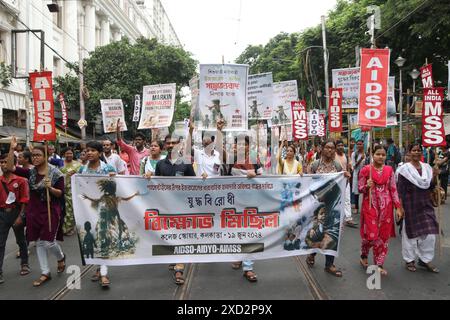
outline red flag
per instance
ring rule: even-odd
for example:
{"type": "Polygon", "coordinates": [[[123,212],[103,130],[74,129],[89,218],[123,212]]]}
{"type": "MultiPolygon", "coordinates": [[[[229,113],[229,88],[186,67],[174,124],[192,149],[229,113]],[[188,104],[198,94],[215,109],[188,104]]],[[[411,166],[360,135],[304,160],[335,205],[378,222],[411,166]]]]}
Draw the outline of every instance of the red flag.
{"type": "Polygon", "coordinates": [[[54,106],[52,84],[52,72],[48,71],[43,72],[35,72],[29,74],[32,93],[33,93],[34,105],[35,120],[34,141],[56,141],[56,131],[54,113],[54,106]]]}
{"type": "Polygon", "coordinates": [[[293,129],[293,137],[295,141],[302,140],[308,140],[307,116],[306,107],[306,101],[302,100],[303,101],[292,101],[291,104],[292,109],[293,129]]]}
{"type": "Polygon", "coordinates": [[[342,115],[342,88],[331,88],[329,93],[330,97],[329,118],[329,132],[343,132],[342,115]]]}
{"type": "Polygon", "coordinates": [[[438,146],[445,146],[446,144],[443,120],[443,106],[442,106],[444,98],[444,88],[424,88],[424,105],[422,111],[422,142],[423,146],[427,147],[438,146]]]}
{"type": "Polygon", "coordinates": [[[380,127],[387,127],[387,112],[389,71],[390,53],[390,49],[362,49],[361,54],[360,98],[359,99],[358,122],[359,126],[380,127]]]}
{"type": "Polygon", "coordinates": [[[60,93],[59,96],[59,100],[61,105],[62,113],[62,124],[63,128],[67,128],[68,119],[67,112],[67,108],[64,99],[64,93],[60,93]]]}
{"type": "Polygon", "coordinates": [[[420,67],[421,76],[423,87],[424,88],[434,88],[434,82],[432,72],[432,64],[429,64],[425,66],[421,68],[420,67]]]}
{"type": "Polygon", "coordinates": [[[326,133],[325,122],[325,114],[321,112],[319,115],[318,133],[317,135],[320,137],[325,137],[326,133]]]}

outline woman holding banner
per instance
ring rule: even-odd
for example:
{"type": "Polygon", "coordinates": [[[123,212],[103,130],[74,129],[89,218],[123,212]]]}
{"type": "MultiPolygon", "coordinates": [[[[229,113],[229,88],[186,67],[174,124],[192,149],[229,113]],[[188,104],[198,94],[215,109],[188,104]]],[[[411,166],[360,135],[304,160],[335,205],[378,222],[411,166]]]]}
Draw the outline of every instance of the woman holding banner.
{"type": "Polygon", "coordinates": [[[373,149],[373,165],[368,165],[362,168],[359,175],[358,184],[359,191],[363,196],[363,200],[361,212],[361,227],[360,231],[362,240],[360,264],[365,268],[369,267],[368,258],[370,248],[373,248],[373,256],[375,265],[377,265],[381,275],[387,275],[387,271],[383,267],[388,250],[388,242],[390,237],[395,237],[395,227],[393,213],[394,206],[397,210],[397,219],[400,220],[403,216],[403,210],[400,203],[395,182],[394,172],[391,166],[385,165],[386,155],[385,149],[380,145],[375,145],[373,149]]]}
{"type": "Polygon", "coordinates": [[[415,262],[417,257],[419,258],[418,265],[425,268],[429,271],[435,273],[439,272],[438,268],[430,264],[434,257],[436,237],[439,233],[439,226],[435,214],[431,199],[430,193],[435,186],[435,181],[439,172],[438,169],[433,170],[430,165],[420,161],[422,154],[422,145],[415,143],[408,148],[411,155],[411,162],[405,164],[397,170],[396,175],[398,182],[398,191],[405,213],[402,236],[402,252],[406,265],[407,271],[416,272],[415,262]]]}
{"type": "MultiPolygon", "coordinates": [[[[103,147],[102,143],[96,141],[92,141],[86,144],[86,151],[88,162],[85,166],[81,166],[78,172],[80,174],[86,174],[107,175],[112,176],[116,175],[116,170],[110,165],[104,162],[100,158],[103,151],[103,147]]],[[[108,269],[106,265],[101,265],[96,271],[96,273],[90,279],[95,282],[99,281],[102,287],[109,287],[110,283],[110,280],[108,276],[108,269]]],[[[93,200],[85,196],[84,198],[93,201],[93,200]]]]}
{"type": "MultiPolygon", "coordinates": [[[[336,149],[336,145],[334,140],[329,139],[322,144],[323,148],[320,159],[313,162],[310,166],[308,172],[309,174],[330,173],[342,172],[344,170],[340,164],[335,158],[336,149]]],[[[329,273],[337,277],[342,277],[342,271],[336,268],[334,264],[334,256],[330,255],[325,255],[326,261],[324,270],[329,273]]],[[[316,252],[307,256],[306,262],[309,267],[313,267],[315,263],[316,252]]],[[[351,177],[349,173],[345,171],[345,175],[347,178],[351,177]]]]}
{"type": "Polygon", "coordinates": [[[65,271],[65,256],[56,240],[63,241],[63,235],[61,226],[62,214],[61,198],[64,194],[64,176],[58,169],[52,166],[48,165],[45,155],[45,146],[37,146],[33,147],[32,156],[32,163],[35,167],[30,170],[14,166],[14,150],[17,143],[14,136],[10,146],[7,162],[8,169],[20,176],[27,178],[29,180],[30,194],[30,200],[27,207],[26,215],[27,239],[29,242],[36,241],[37,255],[41,270],[41,277],[33,283],[33,286],[38,287],[51,279],[50,269],[48,263],[48,252],[51,252],[58,259],[57,272],[61,273],[65,271]],[[47,194],[50,195],[50,205],[51,229],[49,223],[49,215],[47,201],[47,194]],[[48,178],[45,177],[48,170],[48,178]]]}

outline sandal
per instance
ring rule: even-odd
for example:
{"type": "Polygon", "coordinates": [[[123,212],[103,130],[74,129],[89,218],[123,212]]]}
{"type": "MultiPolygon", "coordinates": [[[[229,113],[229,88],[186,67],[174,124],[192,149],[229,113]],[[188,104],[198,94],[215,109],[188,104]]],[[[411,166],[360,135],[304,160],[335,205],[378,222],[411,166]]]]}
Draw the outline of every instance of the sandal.
{"type": "Polygon", "coordinates": [[[369,267],[368,258],[360,258],[360,263],[363,268],[367,269],[369,267]]]}
{"type": "Polygon", "coordinates": [[[249,282],[257,282],[257,275],[252,271],[245,271],[243,275],[249,282]]]}
{"type": "Polygon", "coordinates": [[[382,266],[378,266],[378,272],[383,276],[387,276],[388,274],[387,270],[385,270],[382,266]]]}
{"type": "Polygon", "coordinates": [[[101,276],[100,281],[101,286],[105,288],[108,287],[109,287],[110,283],[109,277],[107,276],[101,276]]]}
{"type": "Polygon", "coordinates": [[[38,287],[42,285],[46,282],[50,280],[51,280],[51,276],[49,273],[48,275],[42,274],[39,279],[33,282],[33,286],[36,287],[38,287]]]}
{"type": "Polygon", "coordinates": [[[415,262],[413,260],[412,262],[406,263],[406,269],[411,272],[416,272],[415,262]]]}
{"type": "Polygon", "coordinates": [[[347,226],[353,228],[357,228],[358,226],[359,225],[352,220],[348,220],[350,221],[346,221],[345,224],[347,226]]]}
{"type": "Polygon", "coordinates": [[[66,255],[63,253],[64,256],[62,260],[58,260],[57,273],[63,273],[65,271],[66,265],[65,263],[66,259],[66,255]]]}
{"type": "Polygon", "coordinates": [[[306,262],[309,267],[313,267],[315,263],[315,256],[311,255],[308,255],[306,259],[306,262]]]}
{"type": "Polygon", "coordinates": [[[29,266],[28,264],[24,264],[22,265],[21,266],[20,275],[23,276],[28,275],[30,272],[31,271],[29,266]]]}
{"type": "Polygon", "coordinates": [[[241,268],[242,264],[242,262],[234,262],[236,263],[232,263],[232,268],[235,270],[237,270],[241,268]]]}
{"type": "Polygon", "coordinates": [[[183,272],[179,271],[178,271],[173,274],[175,284],[179,285],[183,285],[185,283],[185,279],[183,277],[183,272]],[[176,275],[179,274],[179,276],[176,275]]]}
{"type": "Polygon", "coordinates": [[[427,271],[434,273],[439,273],[439,269],[436,267],[432,265],[430,264],[432,263],[425,263],[419,259],[418,265],[426,269],[427,269],[427,271]]]}
{"type": "Polygon", "coordinates": [[[91,277],[91,281],[96,282],[100,280],[100,268],[97,268],[95,274],[94,273],[91,277]]]}
{"type": "Polygon", "coordinates": [[[329,273],[337,277],[342,277],[342,275],[343,275],[341,271],[337,269],[333,264],[331,267],[325,267],[325,272],[329,273]]]}

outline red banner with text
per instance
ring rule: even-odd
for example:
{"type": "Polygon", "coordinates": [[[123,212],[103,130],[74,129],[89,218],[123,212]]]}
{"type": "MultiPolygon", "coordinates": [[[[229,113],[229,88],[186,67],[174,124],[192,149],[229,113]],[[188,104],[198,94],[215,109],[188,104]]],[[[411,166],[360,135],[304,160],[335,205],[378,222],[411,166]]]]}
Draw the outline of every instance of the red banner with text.
{"type": "Polygon", "coordinates": [[[293,129],[293,137],[294,141],[303,140],[308,140],[308,124],[306,106],[306,101],[302,100],[303,101],[292,101],[291,104],[292,109],[293,129]]]}
{"type": "Polygon", "coordinates": [[[38,72],[30,73],[29,77],[34,103],[35,123],[34,136],[33,141],[56,141],[56,132],[54,112],[54,107],[52,83],[52,72],[48,71],[44,72],[38,72]]]}
{"type": "Polygon", "coordinates": [[[67,128],[68,120],[67,108],[65,102],[64,97],[64,93],[60,93],[59,96],[59,101],[61,106],[62,116],[62,124],[63,128],[67,128]]]}
{"type": "Polygon", "coordinates": [[[389,78],[390,49],[362,49],[361,54],[360,98],[359,99],[358,122],[359,126],[378,127],[387,127],[388,82],[389,78]]]}
{"type": "Polygon", "coordinates": [[[444,130],[443,113],[444,88],[424,88],[424,105],[422,111],[422,145],[426,147],[441,146],[445,146],[446,144],[445,134],[444,130]]]}
{"type": "Polygon", "coordinates": [[[432,71],[432,64],[429,64],[425,66],[421,68],[420,67],[421,76],[423,87],[424,88],[434,88],[434,83],[432,71]]]}
{"type": "Polygon", "coordinates": [[[342,92],[343,92],[342,88],[330,88],[329,97],[330,95],[329,112],[329,132],[342,132],[343,128],[342,119],[342,92]]]}

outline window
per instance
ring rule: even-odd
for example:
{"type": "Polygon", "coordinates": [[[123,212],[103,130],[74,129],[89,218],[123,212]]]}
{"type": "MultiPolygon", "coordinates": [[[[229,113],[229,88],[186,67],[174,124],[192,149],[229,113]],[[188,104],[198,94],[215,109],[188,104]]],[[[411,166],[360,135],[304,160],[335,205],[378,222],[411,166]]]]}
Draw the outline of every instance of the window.
{"type": "Polygon", "coordinates": [[[52,13],[53,21],[54,25],[55,23],[57,27],[61,29],[63,28],[63,10],[62,1],[58,1],[59,11],[55,13],[52,13]]]}

